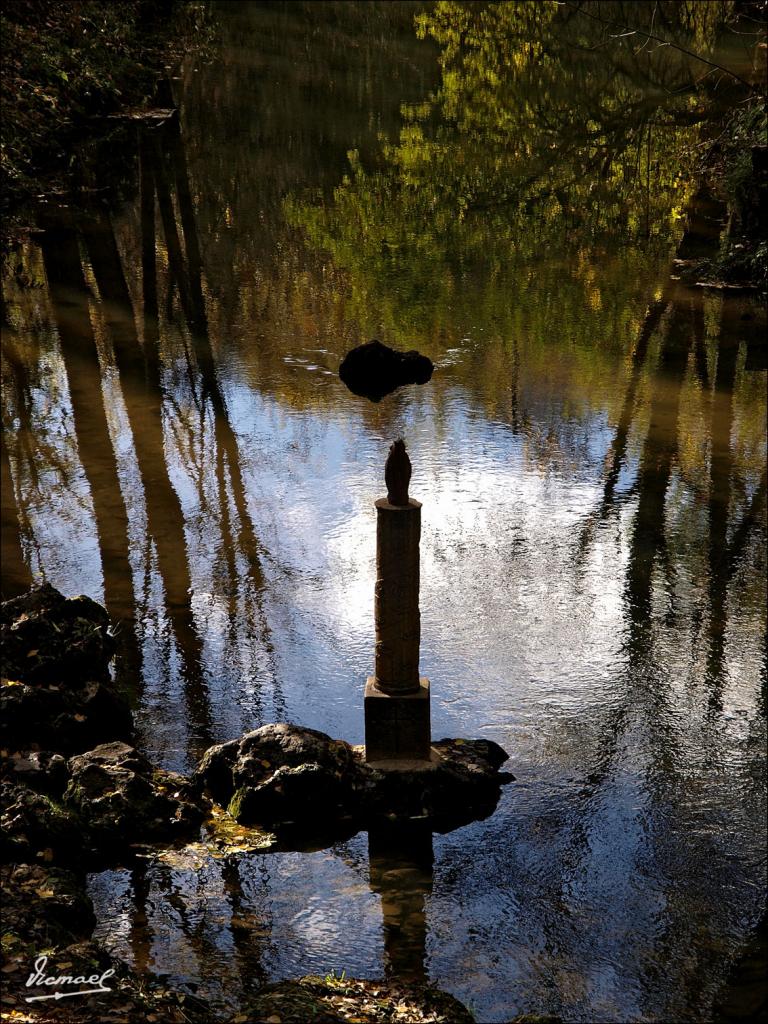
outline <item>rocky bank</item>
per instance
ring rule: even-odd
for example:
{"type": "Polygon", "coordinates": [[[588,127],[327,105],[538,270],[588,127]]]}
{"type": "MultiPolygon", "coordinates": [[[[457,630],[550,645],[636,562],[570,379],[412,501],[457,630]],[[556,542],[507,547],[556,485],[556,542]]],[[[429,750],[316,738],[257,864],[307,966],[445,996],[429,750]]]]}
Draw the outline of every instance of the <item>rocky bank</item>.
{"type": "MultiPolygon", "coordinates": [[[[113,684],[108,667],[116,646],[105,610],[86,597],[66,598],[47,584],[3,604],[0,611],[2,732],[0,742],[0,881],[4,897],[2,1010],[20,1020],[208,1022],[225,1019],[206,1003],[187,992],[174,992],[152,976],[139,975],[91,940],[96,921],[86,887],[86,871],[126,864],[138,855],[196,839],[204,822],[228,820],[243,833],[253,824],[268,825],[275,833],[274,849],[302,848],[308,837],[325,844],[379,821],[417,819],[442,832],[493,811],[501,784],[513,778],[498,771],[508,755],[490,741],[442,740],[434,744],[431,765],[404,765],[395,773],[365,763],[364,750],[310,729],[288,724],[271,724],[208,750],[190,779],[154,767],[135,746],[130,706],[113,684]],[[110,1002],[100,996],[28,1003],[29,994],[49,994],[52,989],[26,984],[37,964],[39,977],[109,977],[110,1002]]],[[[231,1022],[256,1020],[285,1021],[471,1021],[471,1014],[455,999],[427,986],[341,979],[329,975],[267,985],[231,1022]]]]}

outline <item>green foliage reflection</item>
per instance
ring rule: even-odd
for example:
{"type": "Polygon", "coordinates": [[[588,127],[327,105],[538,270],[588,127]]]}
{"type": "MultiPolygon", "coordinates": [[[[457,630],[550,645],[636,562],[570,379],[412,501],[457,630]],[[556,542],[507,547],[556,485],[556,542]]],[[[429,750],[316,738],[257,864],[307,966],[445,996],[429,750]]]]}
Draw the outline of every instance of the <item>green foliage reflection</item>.
{"type": "Polygon", "coordinates": [[[690,193],[698,127],[711,110],[710,86],[726,87],[710,68],[677,48],[710,54],[732,3],[607,2],[577,5],[527,2],[471,3],[443,0],[416,18],[417,32],[440,45],[441,85],[423,102],[402,107],[403,125],[395,142],[383,137],[379,161],[365,163],[356,150],[349,153],[350,169],[328,203],[323,195],[285,201],[289,222],[304,229],[312,246],[331,252],[337,265],[351,272],[361,310],[372,292],[390,296],[391,322],[433,334],[474,268],[482,267],[484,279],[507,276],[512,266],[530,266],[539,256],[641,238],[666,246],[672,241],[690,193]],[[627,26],[675,41],[662,47],[641,34],[625,35],[627,26]]]}

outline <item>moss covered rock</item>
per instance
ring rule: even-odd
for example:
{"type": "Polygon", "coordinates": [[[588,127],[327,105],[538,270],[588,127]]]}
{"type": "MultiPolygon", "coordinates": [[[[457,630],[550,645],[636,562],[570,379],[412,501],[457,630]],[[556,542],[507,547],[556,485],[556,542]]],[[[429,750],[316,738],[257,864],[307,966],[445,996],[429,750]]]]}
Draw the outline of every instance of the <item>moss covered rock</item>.
{"type": "Polygon", "coordinates": [[[130,737],[132,718],[127,702],[112,687],[108,668],[115,646],[105,609],[86,597],[66,598],[48,584],[0,605],[0,639],[2,643],[0,701],[0,744],[13,750],[21,750],[33,745],[66,752],[84,750],[106,740],[130,737]]]}
{"type": "Polygon", "coordinates": [[[244,824],[261,824],[269,827],[355,821],[358,829],[379,818],[429,818],[437,830],[446,830],[490,814],[497,804],[501,784],[514,778],[498,771],[508,755],[493,741],[450,739],[434,742],[432,762],[402,763],[395,771],[366,763],[364,747],[354,748],[323,733],[290,724],[267,725],[230,742],[209,748],[194,773],[192,784],[229,810],[231,817],[244,824]]]}
{"type": "Polygon", "coordinates": [[[63,798],[64,805],[77,813],[97,846],[104,849],[129,842],[136,843],[182,838],[196,832],[204,817],[204,802],[188,800],[183,777],[154,769],[146,758],[126,743],[115,742],[102,745],[69,760],[70,780],[63,798]]]}
{"type": "Polygon", "coordinates": [[[264,987],[228,1024],[245,1021],[279,1021],[283,1024],[340,1024],[353,1021],[365,1024],[472,1024],[474,1017],[459,1000],[431,986],[397,984],[381,981],[350,979],[330,974],[324,977],[309,976],[296,981],[285,981],[264,987]]]}
{"type": "Polygon", "coordinates": [[[67,863],[79,857],[83,841],[83,825],[77,813],[70,807],[64,806],[60,799],[47,794],[37,792],[6,780],[0,786],[0,860],[6,862],[37,861],[41,858],[48,858],[67,863]]]}
{"type": "Polygon", "coordinates": [[[349,813],[359,766],[351,746],[318,731],[289,724],[269,724],[230,742],[212,747],[205,754],[193,776],[194,784],[228,809],[236,820],[242,822],[293,822],[338,817],[349,813]]]}

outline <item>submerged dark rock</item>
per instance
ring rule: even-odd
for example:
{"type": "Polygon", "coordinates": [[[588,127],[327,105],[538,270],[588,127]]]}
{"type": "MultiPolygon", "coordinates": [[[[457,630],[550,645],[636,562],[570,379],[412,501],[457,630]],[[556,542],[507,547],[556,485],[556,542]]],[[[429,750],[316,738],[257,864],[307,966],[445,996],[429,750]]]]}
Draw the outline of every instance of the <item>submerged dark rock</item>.
{"type": "Polygon", "coordinates": [[[431,378],[434,367],[430,359],[414,350],[399,352],[374,339],[351,350],[346,354],[339,367],[339,377],[353,393],[376,402],[400,387],[411,384],[426,384],[431,378]]]}
{"type": "Polygon", "coordinates": [[[364,748],[354,748],[323,733],[289,724],[267,725],[236,740],[209,748],[193,775],[193,785],[207,793],[240,823],[275,826],[354,820],[360,824],[383,817],[430,819],[438,830],[446,830],[493,812],[502,783],[512,778],[497,771],[508,755],[495,743],[485,740],[442,740],[432,744],[432,762],[403,762],[396,770],[364,761],[364,748]]]}

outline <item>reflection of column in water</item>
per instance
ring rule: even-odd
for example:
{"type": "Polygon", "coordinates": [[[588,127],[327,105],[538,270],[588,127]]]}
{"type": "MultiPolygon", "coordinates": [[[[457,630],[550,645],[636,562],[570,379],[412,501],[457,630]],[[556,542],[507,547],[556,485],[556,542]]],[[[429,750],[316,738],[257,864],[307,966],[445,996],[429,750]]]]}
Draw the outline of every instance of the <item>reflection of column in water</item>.
{"type": "Polygon", "coordinates": [[[409,822],[383,825],[370,830],[368,834],[371,890],[381,896],[383,918],[385,953],[385,973],[388,980],[426,981],[426,925],[425,898],[432,890],[434,856],[431,829],[423,823],[409,822]]]}

